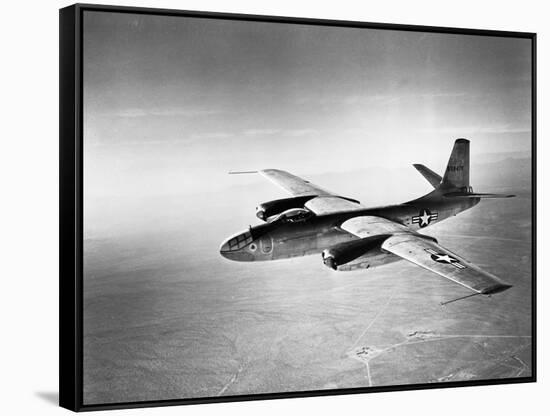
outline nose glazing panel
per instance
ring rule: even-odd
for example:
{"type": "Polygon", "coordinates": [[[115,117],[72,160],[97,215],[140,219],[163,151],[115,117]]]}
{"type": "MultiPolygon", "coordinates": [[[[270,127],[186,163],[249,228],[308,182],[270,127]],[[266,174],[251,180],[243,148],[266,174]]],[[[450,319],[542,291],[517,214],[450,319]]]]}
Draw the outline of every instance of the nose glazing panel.
{"type": "Polygon", "coordinates": [[[225,251],[236,251],[241,249],[245,247],[253,241],[253,239],[250,232],[246,232],[239,235],[228,240],[224,247],[225,251]]]}

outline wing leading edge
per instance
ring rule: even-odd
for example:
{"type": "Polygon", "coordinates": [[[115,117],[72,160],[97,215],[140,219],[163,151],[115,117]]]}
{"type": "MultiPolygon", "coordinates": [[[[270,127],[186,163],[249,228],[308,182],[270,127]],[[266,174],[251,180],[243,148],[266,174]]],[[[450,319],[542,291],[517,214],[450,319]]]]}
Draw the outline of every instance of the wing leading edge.
{"type": "Polygon", "coordinates": [[[285,171],[274,169],[264,169],[257,172],[293,196],[304,196],[308,195],[329,196],[335,196],[334,194],[297,176],[291,174],[285,171]]]}
{"type": "Polygon", "coordinates": [[[282,170],[274,169],[265,169],[265,170],[238,172],[229,172],[234,174],[239,173],[258,173],[294,197],[307,196],[316,196],[303,205],[308,209],[317,215],[324,215],[347,211],[359,210],[365,208],[358,201],[340,196],[324,189],[306,180],[282,170]]]}
{"type": "Polygon", "coordinates": [[[342,229],[358,237],[362,238],[378,234],[393,233],[381,245],[382,249],[397,256],[465,287],[479,294],[488,295],[504,291],[512,286],[502,281],[494,275],[483,270],[474,264],[441,246],[431,238],[414,232],[402,225],[387,219],[371,216],[352,218],[341,225],[342,229]]]}

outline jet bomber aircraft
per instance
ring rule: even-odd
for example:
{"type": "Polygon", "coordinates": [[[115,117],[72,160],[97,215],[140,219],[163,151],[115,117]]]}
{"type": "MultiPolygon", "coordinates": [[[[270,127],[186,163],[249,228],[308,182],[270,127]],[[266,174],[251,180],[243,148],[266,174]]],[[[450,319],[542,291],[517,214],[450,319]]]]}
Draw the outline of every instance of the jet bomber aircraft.
{"type": "Polygon", "coordinates": [[[469,183],[469,141],[465,139],[456,139],[443,177],[421,164],[413,165],[433,187],[433,191],[419,198],[402,204],[371,208],[363,206],[359,201],[330,192],[285,171],[273,169],[232,173],[259,173],[289,193],[291,197],[262,203],[256,209],[256,215],[264,224],[254,226],[225,240],[220,247],[220,254],[230,260],[245,262],[275,260],[315,254],[321,254],[324,265],[336,271],[347,271],[372,268],[403,259],[474,291],[468,297],[476,295],[491,295],[509,289],[511,285],[440,245],[435,238],[418,232],[423,229],[475,206],[484,198],[504,198],[514,196],[474,192],[469,183]]]}

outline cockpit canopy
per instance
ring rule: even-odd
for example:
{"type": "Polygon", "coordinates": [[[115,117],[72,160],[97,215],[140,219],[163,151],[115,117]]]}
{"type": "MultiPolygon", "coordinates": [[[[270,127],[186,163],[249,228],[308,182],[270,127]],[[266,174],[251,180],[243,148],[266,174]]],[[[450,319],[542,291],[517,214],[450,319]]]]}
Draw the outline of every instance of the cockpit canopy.
{"type": "Polygon", "coordinates": [[[275,200],[265,202],[259,205],[256,209],[256,216],[263,221],[272,222],[268,219],[273,218],[284,212],[293,208],[299,208],[303,209],[306,202],[314,198],[317,195],[308,195],[306,196],[294,197],[275,200]]]}
{"type": "Polygon", "coordinates": [[[304,221],[310,218],[314,215],[311,211],[303,208],[294,208],[286,210],[278,215],[268,218],[268,223],[281,222],[288,222],[292,223],[304,221]]]}

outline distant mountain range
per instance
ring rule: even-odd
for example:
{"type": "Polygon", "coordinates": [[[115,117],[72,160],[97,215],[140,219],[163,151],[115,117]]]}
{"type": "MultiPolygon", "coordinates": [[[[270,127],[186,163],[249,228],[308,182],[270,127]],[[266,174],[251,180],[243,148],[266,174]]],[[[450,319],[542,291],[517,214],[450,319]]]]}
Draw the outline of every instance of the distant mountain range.
{"type": "Polygon", "coordinates": [[[510,157],[495,162],[483,163],[473,163],[471,169],[473,175],[471,178],[474,186],[480,186],[495,187],[505,189],[518,189],[522,190],[531,188],[532,182],[532,159],[529,157],[510,157]]]}

